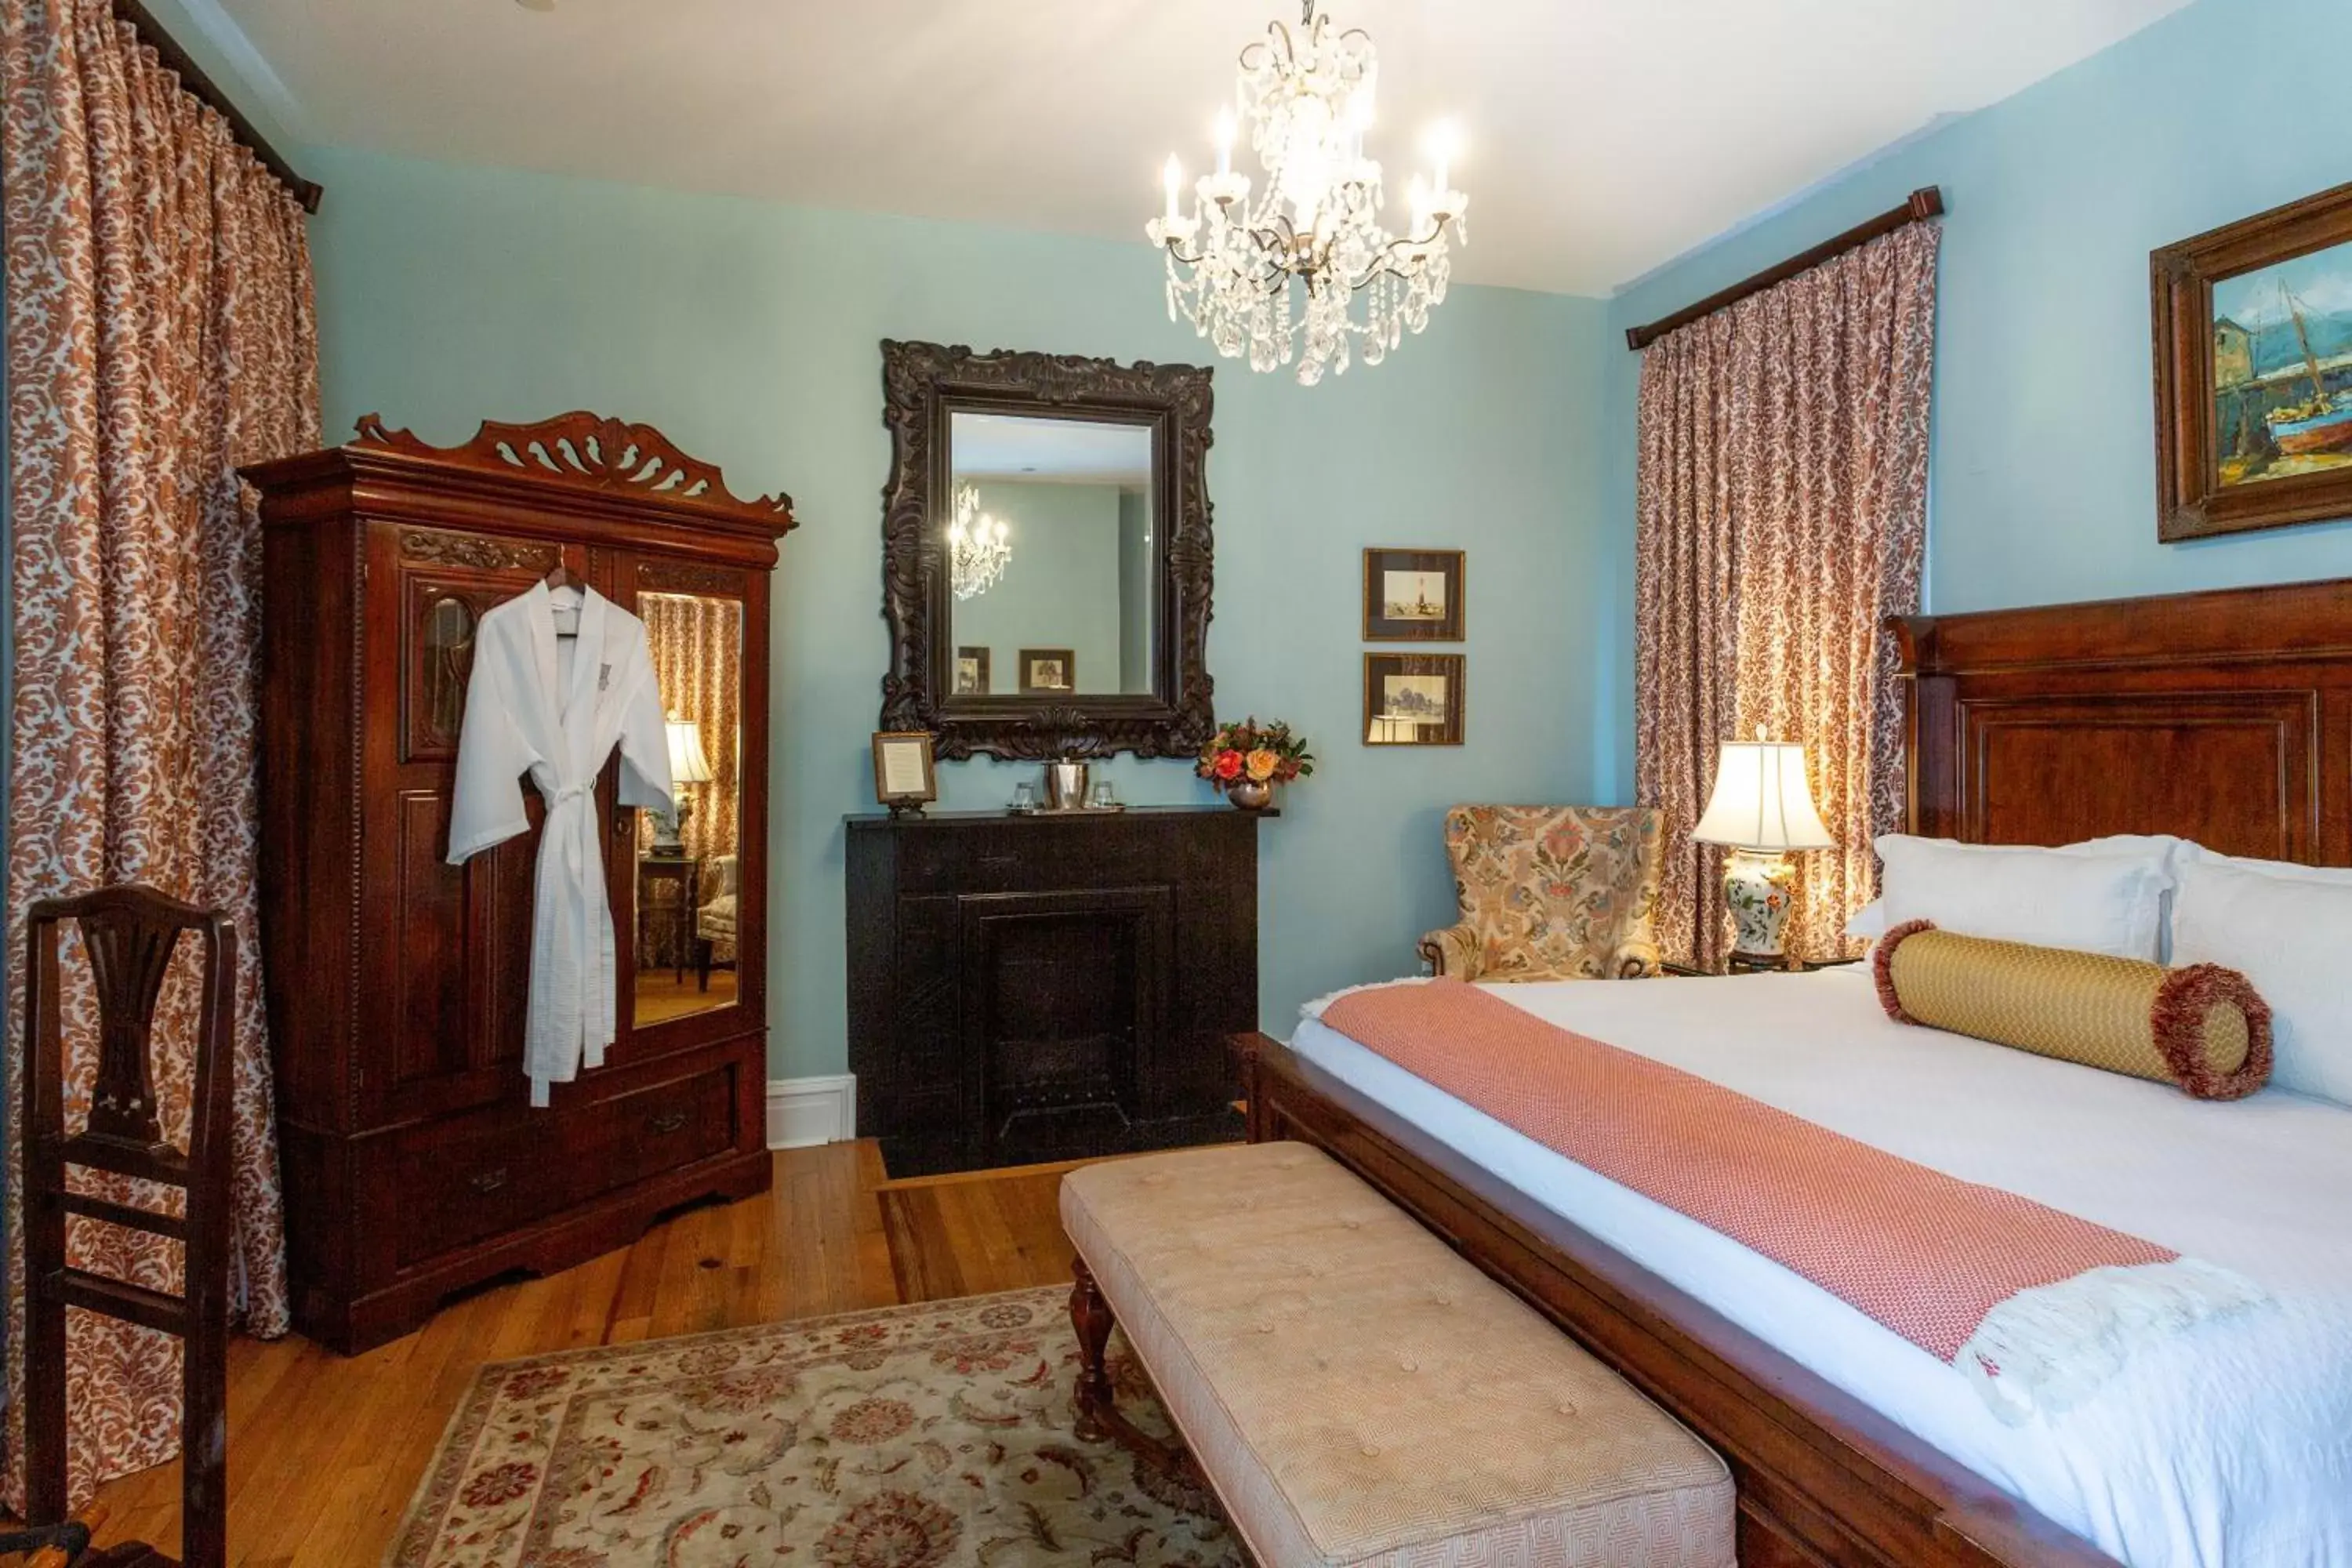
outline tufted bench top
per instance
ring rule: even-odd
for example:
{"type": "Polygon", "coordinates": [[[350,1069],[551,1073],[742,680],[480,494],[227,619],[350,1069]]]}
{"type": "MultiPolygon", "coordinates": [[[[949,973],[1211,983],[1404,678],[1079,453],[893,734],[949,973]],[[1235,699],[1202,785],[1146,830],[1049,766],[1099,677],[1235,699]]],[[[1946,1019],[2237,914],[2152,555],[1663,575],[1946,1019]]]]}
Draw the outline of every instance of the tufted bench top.
{"type": "Polygon", "coordinates": [[[1070,1237],[1234,1524],[1268,1568],[1379,1564],[1415,1568],[1729,1568],[1734,1560],[1734,1487],[1721,1458],[1576,1343],[1327,1156],[1304,1145],[1282,1142],[1192,1150],[1082,1167],[1064,1179],[1059,1206],[1070,1237]]]}

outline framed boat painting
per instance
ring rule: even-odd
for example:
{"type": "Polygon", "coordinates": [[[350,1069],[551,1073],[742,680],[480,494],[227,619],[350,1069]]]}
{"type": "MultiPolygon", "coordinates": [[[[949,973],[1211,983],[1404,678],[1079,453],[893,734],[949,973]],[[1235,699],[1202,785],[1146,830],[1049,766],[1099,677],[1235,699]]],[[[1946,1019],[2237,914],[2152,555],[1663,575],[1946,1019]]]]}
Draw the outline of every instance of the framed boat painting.
{"type": "Polygon", "coordinates": [[[2347,184],[2152,252],[2150,260],[2155,351],[2159,539],[2168,542],[2352,516],[2352,184],[2347,184]]]}

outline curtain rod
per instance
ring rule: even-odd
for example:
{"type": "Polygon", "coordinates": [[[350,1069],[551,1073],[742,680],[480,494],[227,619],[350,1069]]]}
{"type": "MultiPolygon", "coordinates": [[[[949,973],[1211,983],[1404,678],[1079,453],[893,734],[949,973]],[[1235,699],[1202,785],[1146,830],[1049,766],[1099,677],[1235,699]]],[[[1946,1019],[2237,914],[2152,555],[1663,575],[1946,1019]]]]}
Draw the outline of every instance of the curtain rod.
{"type": "Polygon", "coordinates": [[[1904,205],[1879,215],[1811,248],[1757,273],[1688,307],[1653,322],[1627,330],[1628,349],[1640,351],[1660,337],[1786,280],[1908,224],[1941,215],[1946,207],[1938,186],[1916,189],[1904,205]]]}
{"type": "Polygon", "coordinates": [[[286,188],[307,213],[318,212],[323,187],[299,175],[290,163],[258,131],[160,23],[136,0],[111,0],[114,16],[131,26],[142,42],[155,50],[163,65],[177,73],[184,89],[225,117],[237,137],[286,188]]]}

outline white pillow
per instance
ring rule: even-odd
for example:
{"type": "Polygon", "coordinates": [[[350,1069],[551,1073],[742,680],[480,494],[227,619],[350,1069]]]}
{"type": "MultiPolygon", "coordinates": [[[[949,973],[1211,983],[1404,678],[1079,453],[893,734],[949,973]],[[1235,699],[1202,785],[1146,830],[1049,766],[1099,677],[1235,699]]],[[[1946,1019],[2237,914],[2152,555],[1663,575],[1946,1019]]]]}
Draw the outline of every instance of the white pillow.
{"type": "Polygon", "coordinates": [[[2352,868],[2314,866],[2297,862],[2250,858],[2227,856],[2189,840],[2181,840],[2176,854],[2176,868],[2195,861],[2220,865],[2275,878],[2323,883],[2352,884],[2352,868]]]}
{"type": "Polygon", "coordinates": [[[2210,854],[2183,858],[2175,908],[2174,961],[2181,965],[2210,962],[2242,972],[2273,1010],[2274,1062],[2272,1082],[2284,1089],[2352,1106],[2352,984],[2347,984],[2347,958],[2352,952],[2352,875],[2318,880],[2305,876],[2274,874],[2210,854]]]}
{"type": "Polygon", "coordinates": [[[1888,834],[1874,842],[1882,862],[1881,892],[1887,928],[1923,919],[1953,932],[2157,962],[2163,952],[2164,894],[2171,888],[2170,839],[2130,837],[2062,848],[1977,845],[1888,834]]]}
{"type": "Polygon", "coordinates": [[[1843,929],[1844,936],[1853,940],[1874,942],[1885,934],[1887,928],[1884,899],[1873,900],[1853,914],[1843,929]]]}

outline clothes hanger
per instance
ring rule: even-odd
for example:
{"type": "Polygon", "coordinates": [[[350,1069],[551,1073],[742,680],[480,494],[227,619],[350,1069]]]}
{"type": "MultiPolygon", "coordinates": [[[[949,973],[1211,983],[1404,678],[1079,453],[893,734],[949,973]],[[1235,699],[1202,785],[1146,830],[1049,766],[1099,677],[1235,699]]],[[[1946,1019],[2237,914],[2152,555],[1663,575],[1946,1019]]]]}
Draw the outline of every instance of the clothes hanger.
{"type": "MultiPolygon", "coordinates": [[[[583,605],[588,584],[560,558],[558,562],[546,574],[542,581],[551,593],[569,588],[581,593],[583,605]]],[[[557,605],[554,610],[556,631],[561,639],[578,636],[580,609],[572,605],[557,605]]]]}

